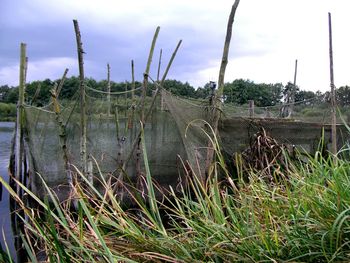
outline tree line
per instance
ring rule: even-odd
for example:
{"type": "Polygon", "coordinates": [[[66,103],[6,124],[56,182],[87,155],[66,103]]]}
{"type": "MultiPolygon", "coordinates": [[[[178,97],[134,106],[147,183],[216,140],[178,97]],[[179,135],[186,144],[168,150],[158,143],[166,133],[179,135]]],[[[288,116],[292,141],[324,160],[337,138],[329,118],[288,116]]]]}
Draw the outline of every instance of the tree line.
{"type": "MultiPolygon", "coordinates": [[[[247,104],[249,100],[254,100],[256,106],[261,106],[261,107],[277,105],[282,103],[284,98],[293,90],[295,102],[308,104],[313,103],[313,98],[318,98],[318,101],[328,102],[330,97],[328,92],[323,93],[319,91],[315,92],[311,91],[304,91],[295,86],[290,82],[285,85],[281,83],[268,84],[264,83],[256,83],[250,80],[240,79],[233,80],[235,81],[225,83],[224,92],[224,99],[226,103],[233,103],[238,105],[247,104]]],[[[203,86],[196,89],[187,82],[184,83],[177,80],[166,80],[163,87],[178,96],[199,99],[208,99],[212,94],[212,84],[208,83],[203,86]]],[[[29,102],[35,99],[35,105],[45,105],[50,99],[50,91],[59,80],[54,80],[47,79],[40,81],[34,81],[26,84],[26,101],[29,102]]],[[[79,77],[72,76],[66,79],[60,93],[60,99],[70,99],[79,90],[79,77]]],[[[18,87],[12,87],[4,85],[0,87],[0,102],[5,103],[17,103],[18,97],[18,87]]],[[[345,106],[350,104],[350,86],[343,86],[337,89],[337,101],[339,106],[345,106]]],[[[107,91],[107,80],[97,81],[91,78],[87,78],[85,82],[87,86],[100,91],[107,91]]],[[[111,81],[111,92],[117,92],[130,90],[132,86],[130,82],[115,82],[111,81]]],[[[151,95],[154,88],[154,84],[150,82],[149,87],[148,95],[151,95]]],[[[134,86],[140,87],[143,83],[136,81],[134,86]]],[[[139,89],[135,95],[140,95],[139,89]]]]}

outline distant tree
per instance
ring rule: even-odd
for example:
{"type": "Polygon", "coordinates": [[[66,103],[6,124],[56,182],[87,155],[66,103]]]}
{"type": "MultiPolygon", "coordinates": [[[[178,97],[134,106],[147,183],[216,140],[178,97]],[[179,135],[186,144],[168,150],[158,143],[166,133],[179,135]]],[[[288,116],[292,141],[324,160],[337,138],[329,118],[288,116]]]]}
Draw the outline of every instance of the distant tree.
{"type": "Polygon", "coordinates": [[[165,80],[164,85],[163,85],[165,89],[170,91],[172,94],[180,96],[189,97],[194,97],[195,93],[195,89],[187,82],[183,83],[181,81],[173,80],[165,80]]]}
{"type": "Polygon", "coordinates": [[[345,106],[349,107],[350,105],[350,87],[346,85],[347,86],[341,86],[340,88],[336,89],[336,95],[337,103],[338,105],[343,107],[345,106]]]}
{"type": "Polygon", "coordinates": [[[8,90],[8,91],[5,95],[5,96],[3,100],[4,103],[11,103],[16,104],[18,100],[18,87],[13,87],[8,90]]]}
{"type": "Polygon", "coordinates": [[[205,87],[198,87],[196,91],[195,89],[194,97],[200,99],[205,99],[209,98],[209,97],[211,93],[210,83],[207,83],[203,86],[205,87]]]}
{"type": "Polygon", "coordinates": [[[4,86],[0,86],[0,102],[4,102],[5,101],[7,96],[8,96],[8,94],[10,91],[10,87],[7,85],[2,85],[4,86]]]}
{"type": "MultiPolygon", "coordinates": [[[[72,98],[75,93],[78,92],[79,88],[79,81],[80,81],[78,77],[73,76],[71,77],[66,79],[64,82],[62,89],[60,93],[59,99],[68,99],[72,98]]],[[[59,81],[58,79],[57,81],[59,81]]]]}
{"type": "Polygon", "coordinates": [[[240,104],[246,104],[250,100],[254,100],[255,104],[262,107],[268,106],[275,105],[280,102],[282,96],[282,92],[283,86],[281,83],[273,84],[264,84],[266,83],[257,84],[250,80],[237,79],[230,83],[226,83],[224,89],[224,95],[226,99],[225,101],[240,104]]]}
{"type": "Polygon", "coordinates": [[[307,105],[314,105],[318,101],[316,93],[312,92],[313,91],[309,91],[299,90],[301,91],[297,91],[295,95],[295,102],[300,104],[302,101],[302,104],[307,105]]]}

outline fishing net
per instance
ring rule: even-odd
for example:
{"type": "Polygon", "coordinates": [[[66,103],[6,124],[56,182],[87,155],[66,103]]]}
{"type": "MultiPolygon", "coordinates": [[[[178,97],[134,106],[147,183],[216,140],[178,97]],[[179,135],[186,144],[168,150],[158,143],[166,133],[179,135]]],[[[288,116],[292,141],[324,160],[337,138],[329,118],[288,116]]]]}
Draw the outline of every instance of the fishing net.
{"type": "Polygon", "coordinates": [[[137,185],[138,180],[145,172],[143,156],[139,136],[141,128],[140,119],[146,118],[143,129],[145,145],[147,152],[147,160],[153,179],[161,185],[169,185],[176,186],[181,180],[181,174],[183,163],[188,159],[193,167],[204,167],[201,162],[205,157],[204,151],[201,147],[205,147],[203,133],[199,130],[204,124],[197,124],[189,128],[185,135],[186,126],[194,119],[191,117],[206,119],[204,114],[195,115],[191,109],[192,105],[187,106],[179,99],[171,98],[170,94],[163,96],[166,110],[160,110],[159,96],[148,96],[142,106],[140,95],[137,89],[132,92],[128,89],[122,92],[105,92],[86,87],[86,139],[87,165],[84,166],[81,150],[82,131],[80,98],[78,93],[71,100],[62,102],[59,106],[59,115],[53,103],[41,108],[25,105],[26,131],[26,146],[29,156],[31,185],[34,192],[42,196],[45,192],[40,175],[49,186],[53,188],[61,199],[67,196],[68,186],[72,179],[66,169],[74,170],[73,165],[82,170],[86,169],[86,173],[94,184],[99,185],[100,172],[106,179],[111,177],[116,182],[122,173],[124,181],[137,185]],[[184,114],[180,117],[173,114],[175,112],[179,113],[176,108],[181,109],[184,114]],[[196,151],[196,155],[191,154],[196,151]]]}
{"type": "MultiPolygon", "coordinates": [[[[25,106],[26,131],[26,147],[29,157],[30,184],[33,190],[42,197],[45,193],[40,175],[50,188],[54,188],[60,199],[67,196],[72,178],[68,171],[75,171],[73,165],[88,175],[88,179],[95,185],[99,185],[100,172],[107,179],[111,178],[113,184],[120,179],[137,186],[145,171],[145,162],[139,137],[141,129],[140,120],[144,120],[144,139],[147,152],[147,161],[153,179],[163,186],[177,186],[183,179],[183,172],[194,173],[200,177],[205,178],[211,156],[209,139],[213,134],[210,126],[213,120],[214,109],[209,100],[197,100],[179,97],[161,88],[158,96],[156,90],[149,90],[148,95],[142,101],[141,88],[132,89],[126,84],[124,90],[96,90],[86,85],[86,159],[82,154],[81,149],[83,134],[79,91],[71,99],[63,101],[53,99],[46,107],[25,106]]],[[[281,118],[281,112],[286,105],[276,105],[269,107],[254,107],[253,111],[247,106],[240,106],[224,103],[222,109],[218,132],[223,151],[230,156],[245,149],[250,142],[249,138],[262,127],[275,138],[284,143],[297,145],[311,152],[317,147],[325,123],[329,122],[329,104],[316,100],[293,104],[293,114],[289,119],[281,118]],[[318,112],[314,117],[314,111],[318,112]]],[[[330,129],[326,127],[324,131],[326,143],[329,143],[330,129]]]]}

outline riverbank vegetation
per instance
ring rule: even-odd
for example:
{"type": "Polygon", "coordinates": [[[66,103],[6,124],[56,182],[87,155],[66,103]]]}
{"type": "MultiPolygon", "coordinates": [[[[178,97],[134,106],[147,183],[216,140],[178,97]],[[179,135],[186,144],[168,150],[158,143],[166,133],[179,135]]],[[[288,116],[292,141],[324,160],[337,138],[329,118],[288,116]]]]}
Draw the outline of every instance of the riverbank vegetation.
{"type": "MultiPolygon", "coordinates": [[[[76,168],[76,175],[80,182],[76,181],[74,195],[68,202],[59,203],[54,194],[50,190],[47,200],[41,201],[27,189],[22,186],[27,195],[37,203],[38,209],[27,207],[8,186],[6,182],[2,182],[23,209],[26,215],[22,240],[31,262],[37,262],[36,255],[39,246],[43,255],[51,262],[251,262],[344,262],[350,259],[350,163],[346,160],[319,152],[314,155],[301,158],[291,157],[287,150],[266,135],[259,139],[265,141],[264,148],[258,143],[254,144],[259,150],[250,149],[258,154],[254,160],[259,163],[259,158],[264,158],[262,166],[249,166],[243,154],[232,157],[235,169],[229,170],[220,150],[220,145],[216,143],[216,160],[212,163],[207,181],[202,183],[190,168],[186,167],[188,183],[181,188],[181,195],[171,188],[161,201],[155,199],[155,192],[158,188],[147,168],[145,176],[146,189],[132,194],[135,205],[131,208],[122,207],[118,199],[113,193],[113,186],[100,174],[101,183],[104,187],[105,193],[98,192],[76,168]],[[274,152],[275,156],[269,156],[274,152]]],[[[349,156],[349,148],[340,151],[338,155],[349,156]]],[[[149,167],[145,158],[145,167],[149,167]]]]}

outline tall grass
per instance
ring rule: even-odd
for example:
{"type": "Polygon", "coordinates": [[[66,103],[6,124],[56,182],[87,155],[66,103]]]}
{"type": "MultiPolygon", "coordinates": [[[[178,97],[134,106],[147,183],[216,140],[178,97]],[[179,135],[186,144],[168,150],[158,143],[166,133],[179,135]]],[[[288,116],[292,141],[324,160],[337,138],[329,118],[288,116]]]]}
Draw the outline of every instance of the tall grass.
{"type": "MultiPolygon", "coordinates": [[[[37,262],[37,251],[35,247],[39,245],[50,262],[255,262],[285,261],[322,262],[349,261],[350,255],[350,162],[332,156],[323,157],[319,151],[313,156],[309,156],[307,162],[290,162],[287,169],[283,170],[285,177],[270,176],[275,180],[267,180],[257,171],[249,171],[249,181],[240,177],[233,179],[226,168],[219,147],[215,147],[217,158],[212,164],[207,182],[202,183],[194,173],[188,177],[188,184],[184,185],[180,195],[171,188],[161,203],[155,198],[156,185],[152,181],[151,174],[148,168],[146,149],[143,147],[146,171],[145,178],[147,188],[143,195],[135,193],[131,195],[137,205],[132,209],[122,208],[120,202],[113,193],[113,185],[100,174],[101,182],[105,188],[103,193],[97,191],[77,168],[76,175],[84,181],[74,185],[75,193],[71,200],[60,204],[53,192],[48,188],[48,199],[43,201],[39,199],[25,187],[21,185],[25,192],[36,202],[39,209],[27,207],[0,177],[0,180],[26,213],[25,228],[22,238],[30,261],[37,262]],[[218,181],[219,173],[223,174],[225,181],[218,181]]],[[[236,158],[236,167],[243,167],[239,163],[240,158],[236,158]]],[[[272,173],[281,173],[276,166],[272,173]]]]}

